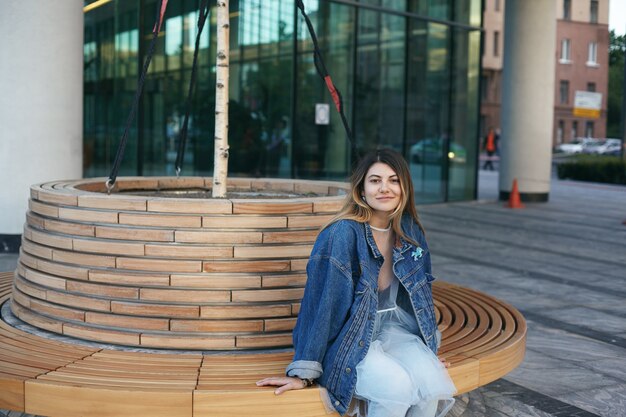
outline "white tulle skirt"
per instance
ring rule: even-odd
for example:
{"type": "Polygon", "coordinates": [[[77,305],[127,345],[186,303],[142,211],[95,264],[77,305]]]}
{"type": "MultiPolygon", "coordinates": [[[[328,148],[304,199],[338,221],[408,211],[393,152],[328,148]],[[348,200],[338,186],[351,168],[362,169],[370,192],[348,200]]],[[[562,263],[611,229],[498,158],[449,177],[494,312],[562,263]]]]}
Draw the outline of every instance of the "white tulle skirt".
{"type": "Polygon", "coordinates": [[[365,357],[356,367],[357,381],[354,399],[346,415],[358,417],[441,417],[448,413],[454,402],[453,396],[456,389],[445,368],[438,358],[423,342],[417,334],[417,324],[414,317],[397,306],[396,308],[378,313],[375,328],[375,337],[365,357]]]}

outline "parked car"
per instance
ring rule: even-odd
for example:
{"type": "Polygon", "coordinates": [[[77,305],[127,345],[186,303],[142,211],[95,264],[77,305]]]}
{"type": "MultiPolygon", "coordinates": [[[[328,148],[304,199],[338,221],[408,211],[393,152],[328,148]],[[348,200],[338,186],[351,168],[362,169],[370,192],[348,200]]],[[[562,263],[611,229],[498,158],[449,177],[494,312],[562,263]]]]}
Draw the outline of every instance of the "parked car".
{"type": "MultiPolygon", "coordinates": [[[[443,145],[444,139],[424,139],[411,146],[410,151],[410,162],[416,164],[424,163],[437,164],[442,162],[443,145]]],[[[465,163],[467,158],[467,153],[464,147],[454,142],[451,142],[449,147],[448,158],[450,162],[459,163],[465,163]]]]}
{"type": "Polygon", "coordinates": [[[584,153],[603,155],[619,155],[621,146],[621,139],[616,139],[610,138],[605,140],[602,140],[594,144],[590,145],[583,150],[584,153]]]}
{"type": "Polygon", "coordinates": [[[599,141],[597,139],[589,138],[577,138],[571,142],[565,143],[560,144],[555,147],[554,151],[558,153],[573,154],[579,154],[584,152],[586,148],[593,145],[599,141]]]}

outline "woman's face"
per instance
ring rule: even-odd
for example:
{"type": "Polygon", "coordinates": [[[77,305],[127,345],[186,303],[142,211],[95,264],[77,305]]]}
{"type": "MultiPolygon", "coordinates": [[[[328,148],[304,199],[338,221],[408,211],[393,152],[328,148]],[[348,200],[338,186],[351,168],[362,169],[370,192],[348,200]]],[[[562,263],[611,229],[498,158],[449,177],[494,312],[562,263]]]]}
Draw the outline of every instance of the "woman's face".
{"type": "Polygon", "coordinates": [[[402,192],[399,178],[394,170],[387,164],[380,162],[375,162],[369,169],[365,177],[364,184],[364,189],[362,195],[365,199],[365,201],[375,212],[384,213],[389,213],[396,209],[400,203],[402,192]]]}

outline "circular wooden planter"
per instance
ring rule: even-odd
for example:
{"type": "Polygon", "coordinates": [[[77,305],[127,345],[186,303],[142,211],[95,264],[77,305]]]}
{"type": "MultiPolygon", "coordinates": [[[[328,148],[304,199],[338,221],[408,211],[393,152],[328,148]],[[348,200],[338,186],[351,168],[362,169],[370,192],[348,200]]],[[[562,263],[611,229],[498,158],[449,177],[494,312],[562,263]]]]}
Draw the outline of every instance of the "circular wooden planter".
{"type": "Polygon", "coordinates": [[[274,191],[316,196],[263,199],[220,199],[164,198],[138,195],[138,191],[208,189],[211,185],[211,178],[119,178],[114,194],[106,195],[103,179],[43,183],[32,187],[19,262],[14,281],[11,308],[15,315],[31,325],[61,334],[94,341],[152,348],[215,350],[238,350],[289,347],[306,279],[305,266],[319,229],[342,205],[348,185],[343,183],[298,180],[262,179],[229,179],[229,189],[270,192],[274,191]]]}

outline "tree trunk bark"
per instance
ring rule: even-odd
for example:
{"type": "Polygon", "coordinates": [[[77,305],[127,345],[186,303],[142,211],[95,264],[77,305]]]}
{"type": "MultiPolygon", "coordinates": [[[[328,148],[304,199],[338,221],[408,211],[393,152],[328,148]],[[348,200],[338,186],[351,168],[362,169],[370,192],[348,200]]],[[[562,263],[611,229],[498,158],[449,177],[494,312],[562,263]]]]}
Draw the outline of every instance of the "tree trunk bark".
{"type": "Polygon", "coordinates": [[[226,195],[226,184],[228,168],[229,145],[228,144],[228,112],[229,90],[229,0],[217,0],[217,46],[216,69],[215,123],[214,148],[214,166],[212,196],[214,198],[224,198],[226,195]]]}

